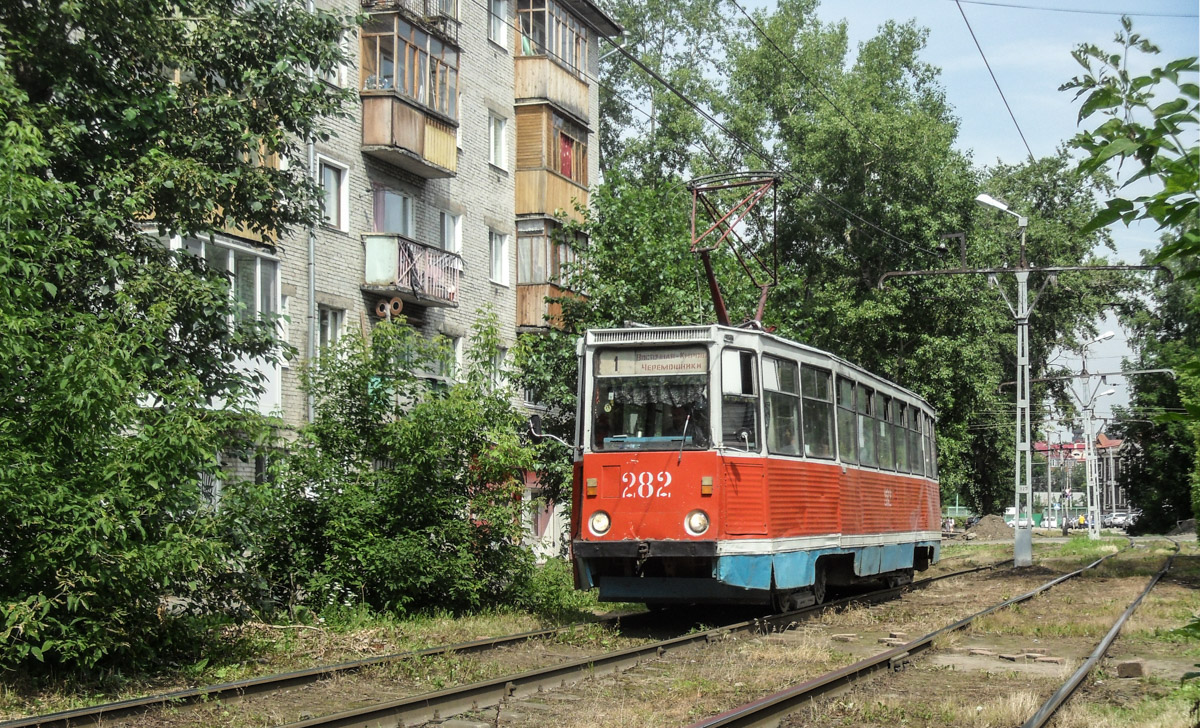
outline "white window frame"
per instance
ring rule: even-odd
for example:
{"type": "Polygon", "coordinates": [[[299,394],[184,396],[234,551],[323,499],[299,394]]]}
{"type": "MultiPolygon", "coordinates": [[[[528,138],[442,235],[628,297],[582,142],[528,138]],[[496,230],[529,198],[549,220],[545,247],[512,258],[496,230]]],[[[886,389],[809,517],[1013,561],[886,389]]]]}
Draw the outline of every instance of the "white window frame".
{"type": "Polygon", "coordinates": [[[415,201],[413,196],[405,191],[379,184],[375,184],[373,188],[372,213],[375,232],[399,234],[411,239],[415,239],[415,201]],[[389,193],[402,199],[402,224],[403,230],[382,230],[381,223],[384,217],[381,213],[381,203],[389,193]]]}
{"type": "Polygon", "coordinates": [[[349,233],[349,167],[344,164],[330,158],[318,155],[317,159],[319,184],[323,191],[322,204],[323,226],[349,233]],[[325,204],[330,195],[326,187],[325,172],[326,168],[338,171],[339,178],[338,205],[336,218],[331,219],[325,204]]]}
{"type": "Polygon", "coordinates": [[[462,246],[462,216],[445,210],[438,210],[439,242],[442,249],[449,253],[461,254],[462,246]]]}
{"type": "Polygon", "coordinates": [[[504,372],[504,369],[509,349],[506,347],[498,347],[497,352],[492,356],[490,374],[493,390],[499,389],[507,385],[507,379],[504,372]]]}
{"type": "Polygon", "coordinates": [[[508,234],[489,228],[488,235],[489,269],[489,278],[494,284],[509,286],[509,249],[510,243],[508,234]]]}
{"type": "Polygon", "coordinates": [[[498,168],[507,170],[507,118],[489,110],[488,119],[489,163],[498,168]]]}
{"type": "Polygon", "coordinates": [[[489,0],[488,33],[488,39],[505,50],[509,50],[509,40],[511,33],[509,17],[511,16],[509,0],[489,0]]]}
{"type": "Polygon", "coordinates": [[[318,342],[320,348],[335,346],[342,336],[345,328],[346,310],[320,304],[318,308],[318,342]]]}

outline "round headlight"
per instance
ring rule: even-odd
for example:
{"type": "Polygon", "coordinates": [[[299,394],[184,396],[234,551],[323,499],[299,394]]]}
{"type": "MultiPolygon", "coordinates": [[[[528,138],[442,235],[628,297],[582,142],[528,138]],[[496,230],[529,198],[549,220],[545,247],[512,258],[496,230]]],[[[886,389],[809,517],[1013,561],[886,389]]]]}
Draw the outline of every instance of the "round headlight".
{"type": "Polygon", "coordinates": [[[608,532],[611,526],[611,520],[608,514],[602,511],[598,511],[592,515],[589,521],[589,528],[594,535],[601,536],[608,532]]]}
{"type": "Polygon", "coordinates": [[[708,530],[710,523],[708,515],[703,510],[696,510],[691,512],[686,516],[684,524],[688,533],[692,535],[700,535],[704,533],[708,530]]]}

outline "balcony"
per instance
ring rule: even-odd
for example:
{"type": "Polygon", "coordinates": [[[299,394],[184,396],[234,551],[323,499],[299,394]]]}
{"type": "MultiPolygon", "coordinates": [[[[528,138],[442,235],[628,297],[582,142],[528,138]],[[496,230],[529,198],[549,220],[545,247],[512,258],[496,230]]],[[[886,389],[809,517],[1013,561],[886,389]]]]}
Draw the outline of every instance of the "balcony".
{"type": "Polygon", "coordinates": [[[422,27],[454,45],[457,46],[460,24],[457,12],[457,0],[361,0],[361,6],[366,11],[400,11],[407,17],[422,27]]]}
{"type": "Polygon", "coordinates": [[[427,179],[454,177],[457,173],[457,155],[456,128],[394,94],[388,91],[364,91],[361,96],[363,107],[363,129],[362,152],[427,179]]]}
{"type": "Polygon", "coordinates": [[[371,233],[362,235],[365,249],[365,265],[363,290],[398,297],[407,302],[429,307],[456,307],[463,266],[461,256],[434,247],[422,244],[396,233],[371,233]]]}
{"type": "Polygon", "coordinates": [[[570,297],[576,299],[584,299],[580,295],[551,283],[542,283],[538,284],[522,284],[517,286],[517,327],[554,328],[561,329],[563,325],[561,318],[562,312],[562,303],[545,301],[547,297],[570,297]]]}
{"type": "Polygon", "coordinates": [[[589,89],[588,84],[576,77],[569,71],[547,56],[516,56],[514,60],[515,72],[514,97],[518,105],[525,101],[546,100],[556,105],[586,123],[589,118],[589,89]]]}
{"type": "Polygon", "coordinates": [[[518,170],[515,172],[516,192],[516,215],[531,214],[553,216],[560,210],[569,218],[582,223],[582,216],[576,209],[576,203],[586,206],[588,202],[588,189],[549,169],[518,170]]]}

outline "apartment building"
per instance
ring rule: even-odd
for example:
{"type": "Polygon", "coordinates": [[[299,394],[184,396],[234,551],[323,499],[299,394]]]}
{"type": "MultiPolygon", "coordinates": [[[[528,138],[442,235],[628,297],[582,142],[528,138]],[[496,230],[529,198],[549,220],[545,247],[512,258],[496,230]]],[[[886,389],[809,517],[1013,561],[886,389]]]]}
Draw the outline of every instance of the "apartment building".
{"type": "Polygon", "coordinates": [[[174,240],[233,274],[235,293],[251,313],[281,312],[288,316],[280,334],[299,352],[299,359],[277,366],[245,361],[265,374],[267,386],[259,410],[280,415],[289,428],[303,425],[310,413],[299,383],[299,364],[352,329],[367,332],[378,317],[401,313],[424,334],[448,336],[460,357],[479,309],[489,305],[500,317],[504,346],[512,346],[519,331],[547,327],[545,295],[562,293],[559,271],[574,253],[551,237],[561,215],[578,218],[577,205],[587,205],[588,188],[597,178],[596,134],[600,37],[617,35],[621,29],[589,0],[360,0],[318,0],[328,10],[368,13],[367,23],[346,38],[347,55],[357,60],[322,80],[358,92],[346,118],[331,120],[332,138],[311,148],[309,158],[283,162],[310,167],[323,190],[324,221],[273,241],[243,230],[226,230],[210,240],[174,240]]]}

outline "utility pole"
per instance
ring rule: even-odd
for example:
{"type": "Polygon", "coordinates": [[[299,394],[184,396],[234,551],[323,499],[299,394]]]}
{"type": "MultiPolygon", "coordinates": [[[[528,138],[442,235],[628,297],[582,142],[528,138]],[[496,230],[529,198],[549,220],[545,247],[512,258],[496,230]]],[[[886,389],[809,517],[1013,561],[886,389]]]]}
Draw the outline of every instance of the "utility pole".
{"type": "Polygon", "coordinates": [[[961,265],[958,269],[894,271],[885,272],[878,281],[880,289],[891,277],[950,275],[986,275],[989,283],[997,288],[1015,320],[1017,331],[1017,353],[1015,447],[1015,471],[1014,476],[1016,512],[1014,522],[1014,566],[1022,567],[1032,566],[1032,480],[1030,366],[1028,333],[1029,319],[1047,285],[1056,281],[1058,273],[1076,271],[1168,269],[1158,265],[1037,266],[1029,265],[1026,253],[1026,232],[1028,218],[1010,210],[1008,205],[986,194],[976,196],[977,204],[998,210],[1017,218],[1020,236],[1020,255],[1016,267],[988,268],[967,268],[965,235],[960,241],[961,265]],[[1016,307],[1002,288],[998,285],[997,276],[1012,273],[1017,281],[1016,307]],[[1031,301],[1029,297],[1028,280],[1033,271],[1047,274],[1031,301]]]}
{"type": "MultiPolygon", "coordinates": [[[[1075,399],[1084,418],[1085,440],[1085,468],[1086,502],[1089,538],[1094,540],[1100,538],[1100,494],[1098,490],[1097,457],[1095,447],[1096,434],[1093,429],[1095,402],[1099,397],[1111,395],[1116,391],[1110,388],[1104,392],[1099,392],[1100,387],[1107,383],[1107,376],[1128,376],[1158,373],[1165,373],[1175,378],[1176,373],[1173,369],[1165,368],[1104,372],[1088,372],[1086,362],[1086,347],[1095,341],[1085,345],[1081,372],[1076,375],[1045,377],[1034,379],[1033,382],[1061,381],[1083,379],[1086,397],[1082,396],[1072,387],[1067,389],[1075,399]],[[1095,387],[1090,386],[1092,377],[1100,377],[1095,387]]],[[[1005,382],[1000,385],[1001,390],[1018,382],[1005,382]]],[[[1101,340],[1111,337],[1110,332],[1097,339],[1101,340]]]]}

